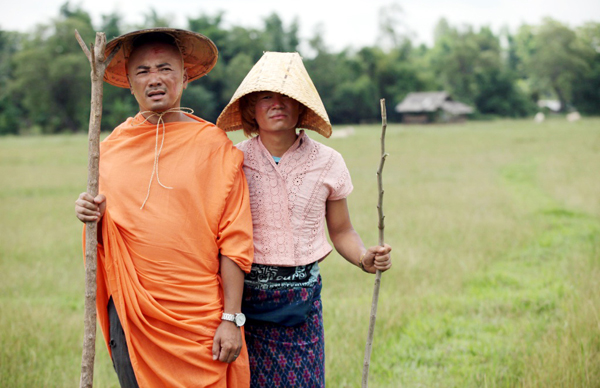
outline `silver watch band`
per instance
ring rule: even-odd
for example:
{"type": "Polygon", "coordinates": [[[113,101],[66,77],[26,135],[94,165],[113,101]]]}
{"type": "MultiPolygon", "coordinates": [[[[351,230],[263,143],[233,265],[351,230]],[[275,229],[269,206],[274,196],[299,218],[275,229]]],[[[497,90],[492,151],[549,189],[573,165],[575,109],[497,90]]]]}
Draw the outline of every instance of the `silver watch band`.
{"type": "Polygon", "coordinates": [[[235,322],[235,314],[223,313],[222,314],[222,318],[220,319],[228,321],[235,322]]]}

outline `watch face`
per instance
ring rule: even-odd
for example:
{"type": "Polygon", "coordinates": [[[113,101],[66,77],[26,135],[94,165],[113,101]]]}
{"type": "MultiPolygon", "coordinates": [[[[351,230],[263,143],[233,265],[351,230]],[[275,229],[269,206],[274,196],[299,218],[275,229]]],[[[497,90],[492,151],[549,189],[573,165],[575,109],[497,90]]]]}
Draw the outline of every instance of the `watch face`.
{"type": "Polygon", "coordinates": [[[235,322],[238,327],[240,327],[244,325],[246,321],[246,318],[244,314],[242,313],[238,313],[240,314],[236,314],[235,318],[235,322]]]}

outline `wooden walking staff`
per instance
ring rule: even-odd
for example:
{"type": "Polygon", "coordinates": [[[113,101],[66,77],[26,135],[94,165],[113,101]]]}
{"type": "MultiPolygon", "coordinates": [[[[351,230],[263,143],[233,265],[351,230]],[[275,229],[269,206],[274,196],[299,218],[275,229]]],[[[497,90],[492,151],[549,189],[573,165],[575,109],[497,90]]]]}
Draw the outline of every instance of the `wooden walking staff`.
{"type": "MultiPolygon", "coordinates": [[[[119,49],[117,46],[105,60],[106,35],[101,32],[96,32],[95,44],[90,44],[90,51],[76,29],[74,34],[91,65],[91,107],[88,140],[88,175],[87,192],[94,197],[98,196],[99,170],[99,145],[102,111],[103,85],[103,79],[106,68],[119,49]]],[[[81,372],[80,387],[92,388],[93,384],[93,376],[95,353],[96,327],[96,297],[97,249],[97,221],[86,222],[85,247],[86,268],[85,299],[84,334],[81,372]]]]}
{"type": "MultiPolygon", "coordinates": [[[[379,167],[377,171],[378,191],[378,204],[377,206],[379,218],[378,229],[379,227],[379,245],[384,247],[384,227],[383,200],[384,191],[382,181],[382,173],[385,161],[388,155],[385,151],[385,136],[387,125],[387,119],[385,103],[385,99],[381,99],[380,102],[381,107],[382,123],[381,146],[381,155],[379,167]]],[[[365,351],[362,380],[362,388],[368,388],[368,377],[372,347],[374,332],[381,279],[382,272],[377,269],[375,279],[370,318],[369,328],[365,351]]]]}

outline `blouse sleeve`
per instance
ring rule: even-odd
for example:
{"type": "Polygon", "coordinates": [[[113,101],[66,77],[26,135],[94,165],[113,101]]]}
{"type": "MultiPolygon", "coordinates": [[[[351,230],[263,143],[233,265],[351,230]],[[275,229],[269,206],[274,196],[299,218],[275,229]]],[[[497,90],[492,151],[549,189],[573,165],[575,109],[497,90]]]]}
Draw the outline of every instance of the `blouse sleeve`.
{"type": "Polygon", "coordinates": [[[327,200],[337,200],[345,198],[353,191],[353,187],[350,174],[343,158],[338,152],[335,151],[333,156],[334,160],[331,169],[331,174],[333,179],[331,192],[327,200]]]}

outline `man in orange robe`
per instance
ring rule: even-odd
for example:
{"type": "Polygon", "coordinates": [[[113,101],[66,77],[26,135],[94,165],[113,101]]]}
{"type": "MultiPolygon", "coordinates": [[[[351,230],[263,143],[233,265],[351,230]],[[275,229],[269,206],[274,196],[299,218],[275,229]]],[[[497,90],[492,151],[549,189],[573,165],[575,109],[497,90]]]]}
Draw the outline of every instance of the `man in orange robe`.
{"type": "Polygon", "coordinates": [[[234,147],[222,130],[180,108],[181,95],[188,82],[205,75],[215,64],[217,57],[216,47],[208,38],[192,32],[167,28],[138,31],[122,36],[107,44],[107,54],[114,50],[120,50],[107,70],[106,82],[131,89],[139,105],[140,112],[120,125],[101,143],[100,194],[95,198],[83,192],[76,202],[76,215],[82,222],[101,221],[99,229],[97,296],[98,318],[122,387],[249,387],[249,367],[242,326],[241,302],[244,273],[249,271],[252,261],[252,227],[247,186],[242,168],[243,154],[234,147]]]}

